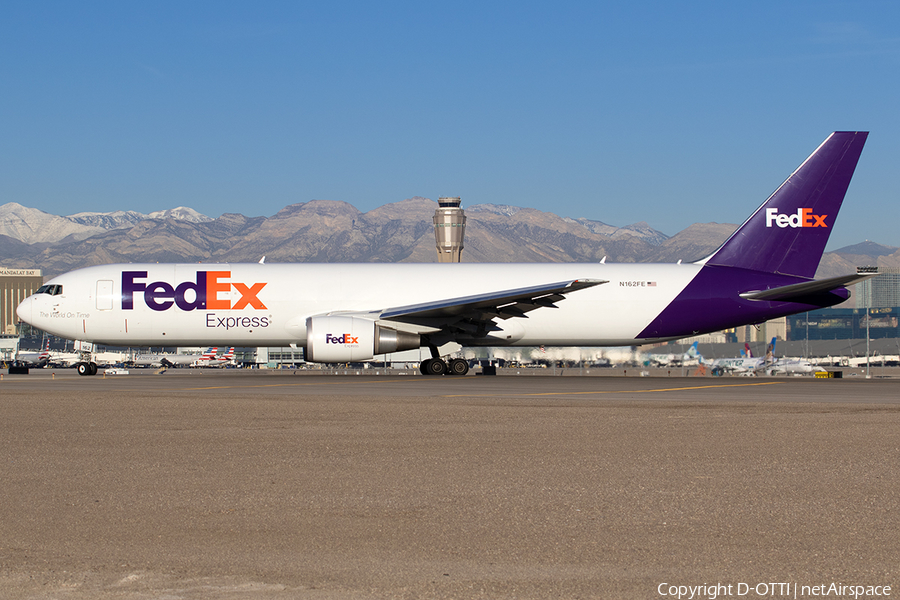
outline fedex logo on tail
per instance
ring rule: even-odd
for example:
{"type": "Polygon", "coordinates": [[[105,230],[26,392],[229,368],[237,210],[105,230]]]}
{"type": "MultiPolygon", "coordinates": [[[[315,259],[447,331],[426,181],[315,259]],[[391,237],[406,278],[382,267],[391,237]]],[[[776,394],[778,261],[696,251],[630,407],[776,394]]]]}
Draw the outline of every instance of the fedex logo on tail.
{"type": "Polygon", "coordinates": [[[196,280],[181,282],[175,285],[161,281],[147,283],[139,280],[147,279],[147,271],[122,271],[122,310],[134,310],[134,295],[141,292],[145,303],[151,310],[164,311],[176,306],[183,311],[202,310],[241,310],[248,307],[264,311],[266,307],[257,296],[265,286],[265,282],[248,285],[243,283],[226,281],[231,278],[231,271],[196,271],[196,280]],[[220,297],[233,289],[240,293],[241,297],[233,305],[229,298],[220,297]]]}
{"type": "Polygon", "coordinates": [[[780,228],[785,228],[789,227],[793,228],[820,227],[826,228],[829,226],[825,222],[825,218],[829,215],[817,215],[812,213],[812,209],[808,208],[801,208],[794,214],[786,214],[778,213],[778,208],[766,208],[766,227],[771,228],[773,224],[780,228]]]}

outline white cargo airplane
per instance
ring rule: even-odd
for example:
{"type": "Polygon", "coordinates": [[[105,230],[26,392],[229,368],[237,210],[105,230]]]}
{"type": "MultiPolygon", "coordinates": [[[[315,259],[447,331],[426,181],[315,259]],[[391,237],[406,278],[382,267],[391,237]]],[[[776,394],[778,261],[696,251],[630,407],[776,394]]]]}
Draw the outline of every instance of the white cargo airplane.
{"type": "MultiPolygon", "coordinates": [[[[469,369],[466,360],[440,358],[467,346],[629,346],[673,340],[838,304],[850,296],[846,286],[870,276],[854,274],[817,281],[813,277],[866,139],[866,132],[834,132],[716,252],[690,264],[135,264],[88,267],[55,277],[17,307],[19,319],[61,337],[113,345],[168,345],[303,346],[308,362],[358,362],[383,354],[425,346],[433,356],[419,365],[423,374],[463,374],[469,369]]],[[[97,372],[87,351],[77,369],[85,376],[97,372]]]]}

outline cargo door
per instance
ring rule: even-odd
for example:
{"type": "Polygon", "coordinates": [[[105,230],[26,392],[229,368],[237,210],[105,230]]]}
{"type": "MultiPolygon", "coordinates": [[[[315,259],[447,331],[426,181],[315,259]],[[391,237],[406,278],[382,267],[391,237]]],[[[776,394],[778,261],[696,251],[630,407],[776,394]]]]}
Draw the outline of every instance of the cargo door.
{"type": "Polygon", "coordinates": [[[113,293],[113,281],[109,280],[97,280],[96,301],[96,306],[98,310],[104,311],[113,309],[114,300],[113,293]]]}

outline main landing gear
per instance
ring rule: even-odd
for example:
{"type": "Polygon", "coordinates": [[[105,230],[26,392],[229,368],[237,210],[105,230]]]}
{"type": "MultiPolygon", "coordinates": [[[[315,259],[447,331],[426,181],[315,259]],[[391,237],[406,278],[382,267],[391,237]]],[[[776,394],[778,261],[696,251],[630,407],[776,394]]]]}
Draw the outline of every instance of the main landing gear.
{"type": "Polygon", "coordinates": [[[75,366],[77,373],[81,376],[92,376],[97,374],[98,370],[96,363],[90,362],[78,362],[75,366]]]}
{"type": "Polygon", "coordinates": [[[446,362],[440,358],[432,358],[420,362],[420,372],[424,375],[466,375],[469,369],[468,363],[465,359],[456,358],[446,362]]]}

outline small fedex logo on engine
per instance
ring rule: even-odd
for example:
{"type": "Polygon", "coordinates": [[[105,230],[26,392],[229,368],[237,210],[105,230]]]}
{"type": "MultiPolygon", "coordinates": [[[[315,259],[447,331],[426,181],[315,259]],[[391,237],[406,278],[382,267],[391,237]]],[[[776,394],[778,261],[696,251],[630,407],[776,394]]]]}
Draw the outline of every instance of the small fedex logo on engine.
{"type": "Polygon", "coordinates": [[[266,285],[265,281],[250,285],[229,281],[232,271],[196,271],[196,281],[186,281],[176,284],[160,281],[147,283],[139,280],[147,279],[148,271],[122,271],[122,310],[134,310],[134,295],[141,292],[145,303],[151,310],[164,311],[174,306],[184,311],[203,310],[241,310],[249,307],[259,311],[267,308],[257,296],[266,285]],[[232,288],[242,296],[232,304],[231,299],[219,296],[230,292],[232,288]]]}
{"type": "Polygon", "coordinates": [[[785,228],[789,227],[794,228],[820,227],[827,228],[828,226],[825,222],[825,218],[829,215],[817,215],[812,213],[812,209],[808,208],[801,208],[794,214],[786,214],[778,213],[778,208],[767,208],[765,212],[766,214],[766,227],[770,228],[774,225],[780,228],[785,228]]]}
{"type": "Polygon", "coordinates": [[[337,336],[327,333],[325,336],[325,342],[328,344],[336,344],[355,345],[359,345],[359,336],[354,337],[349,334],[344,334],[337,336]]]}

